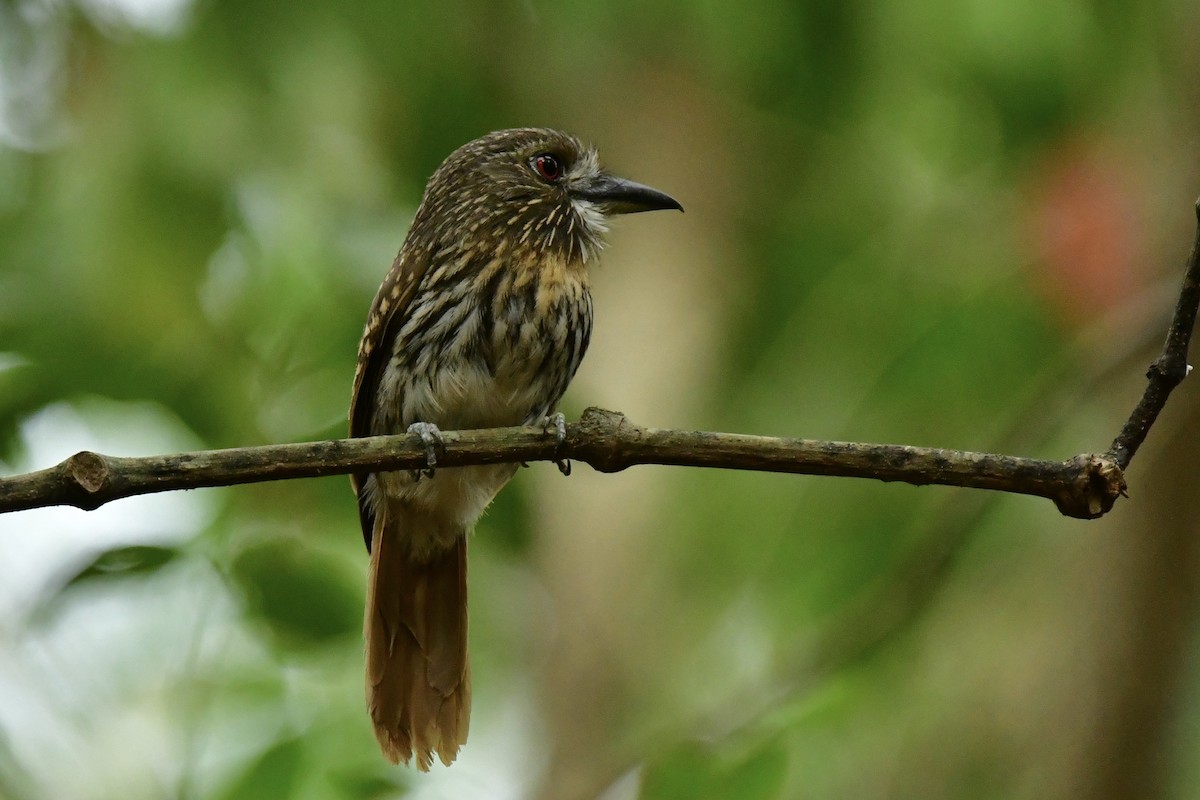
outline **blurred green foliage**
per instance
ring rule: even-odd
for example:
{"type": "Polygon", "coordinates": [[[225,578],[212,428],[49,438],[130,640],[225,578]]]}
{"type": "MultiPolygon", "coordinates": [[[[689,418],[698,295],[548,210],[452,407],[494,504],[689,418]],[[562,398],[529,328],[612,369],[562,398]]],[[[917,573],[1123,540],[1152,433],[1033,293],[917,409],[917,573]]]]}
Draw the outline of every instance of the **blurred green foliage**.
{"type": "MultiPolygon", "coordinates": [[[[1187,0],[1009,0],[669,2],[190,2],[186,0],[0,0],[0,465],[8,472],[39,468],[97,440],[129,454],[342,436],[355,350],[370,298],[400,243],[428,175],[455,146],[497,127],[552,124],[593,140],[614,170],[672,192],[688,214],[624,221],[595,277],[599,328],[566,407],[616,406],[644,424],[988,449],[1058,457],[1105,446],[1136,393],[1142,346],[1153,347],[1166,305],[1154,287],[1174,281],[1196,192],[1200,7],[1187,0]],[[112,424],[114,407],[140,435],[112,424]]],[[[346,479],[299,481],[118,503],[98,513],[30,512],[0,522],[0,797],[551,798],[1031,797],[1132,797],[1098,765],[1114,763],[1149,796],[1194,797],[1197,703],[1191,590],[1138,603],[1138,589],[1168,580],[1149,568],[1134,574],[1125,544],[1156,533],[1138,497],[1086,532],[1034,500],[851,481],[648,468],[562,480],[543,466],[524,472],[486,516],[472,542],[472,641],[477,701],[471,741],[458,765],[426,776],[385,765],[361,709],[359,623],[366,560],[346,479]],[[1171,689],[1139,706],[1117,675],[1168,676],[1171,689]],[[1174,644],[1161,660],[1136,649],[1143,628],[1174,644]]]]}

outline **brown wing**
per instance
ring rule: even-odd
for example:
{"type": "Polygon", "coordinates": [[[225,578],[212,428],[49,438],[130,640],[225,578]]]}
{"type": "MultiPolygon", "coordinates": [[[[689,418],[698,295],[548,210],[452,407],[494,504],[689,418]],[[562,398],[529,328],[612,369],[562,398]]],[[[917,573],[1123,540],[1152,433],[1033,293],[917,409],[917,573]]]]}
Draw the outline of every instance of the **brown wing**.
{"type": "MultiPolygon", "coordinates": [[[[359,346],[352,398],[349,415],[349,437],[361,437],[372,435],[372,421],[378,383],[392,353],[394,339],[407,315],[409,304],[428,267],[431,258],[427,248],[411,247],[407,242],[396,257],[371,306],[367,326],[359,346]]],[[[358,499],[359,513],[365,544],[370,552],[374,525],[374,514],[368,506],[363,490],[369,473],[351,474],[351,483],[358,499]]]]}

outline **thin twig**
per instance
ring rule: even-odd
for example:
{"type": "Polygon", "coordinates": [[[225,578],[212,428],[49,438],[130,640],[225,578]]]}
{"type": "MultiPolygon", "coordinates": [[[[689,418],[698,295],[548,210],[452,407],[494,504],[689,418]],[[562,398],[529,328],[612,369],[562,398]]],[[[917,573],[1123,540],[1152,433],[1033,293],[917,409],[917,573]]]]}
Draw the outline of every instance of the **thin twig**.
{"type": "Polygon", "coordinates": [[[1151,365],[1147,373],[1148,385],[1141,399],[1106,454],[1123,470],[1127,468],[1137,450],[1144,441],[1151,427],[1164,407],[1171,392],[1187,375],[1191,368],[1188,362],[1188,350],[1200,302],[1200,201],[1196,203],[1197,237],[1191,252],[1180,293],[1162,352],[1151,365]]]}

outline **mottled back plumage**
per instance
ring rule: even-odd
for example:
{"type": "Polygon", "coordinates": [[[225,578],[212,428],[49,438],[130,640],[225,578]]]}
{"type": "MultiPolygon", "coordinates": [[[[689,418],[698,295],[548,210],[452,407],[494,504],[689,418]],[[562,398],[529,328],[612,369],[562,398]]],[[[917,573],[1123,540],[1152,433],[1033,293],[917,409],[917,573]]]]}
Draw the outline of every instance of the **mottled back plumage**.
{"type": "MultiPolygon", "coordinates": [[[[359,351],[350,416],[351,437],[402,432],[418,422],[449,430],[540,423],[554,410],[586,351],[593,322],[587,268],[600,251],[607,215],[680,206],[674,200],[652,189],[603,173],[594,150],[563,132],[532,128],[498,131],[467,144],[452,153],[431,178],[406,239],[372,305],[359,351]]],[[[490,501],[515,472],[515,464],[439,469],[432,478],[404,472],[353,475],[363,535],[372,557],[365,627],[367,658],[367,702],[382,749],[393,763],[417,756],[417,766],[428,769],[434,752],[448,765],[466,739],[470,704],[470,684],[466,645],[466,534],[490,501]]]]}

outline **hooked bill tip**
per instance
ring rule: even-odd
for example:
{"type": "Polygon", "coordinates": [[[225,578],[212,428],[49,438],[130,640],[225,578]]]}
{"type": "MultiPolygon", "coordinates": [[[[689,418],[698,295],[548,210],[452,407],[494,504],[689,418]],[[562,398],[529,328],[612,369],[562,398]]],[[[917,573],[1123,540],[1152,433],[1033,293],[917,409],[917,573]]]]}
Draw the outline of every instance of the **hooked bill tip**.
{"type": "Polygon", "coordinates": [[[598,204],[606,214],[619,214],[636,213],[655,210],[684,210],[681,204],[671,196],[654,188],[629,180],[605,174],[600,174],[572,191],[573,195],[598,204]]]}

